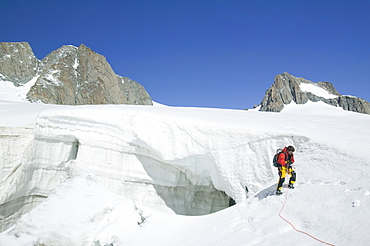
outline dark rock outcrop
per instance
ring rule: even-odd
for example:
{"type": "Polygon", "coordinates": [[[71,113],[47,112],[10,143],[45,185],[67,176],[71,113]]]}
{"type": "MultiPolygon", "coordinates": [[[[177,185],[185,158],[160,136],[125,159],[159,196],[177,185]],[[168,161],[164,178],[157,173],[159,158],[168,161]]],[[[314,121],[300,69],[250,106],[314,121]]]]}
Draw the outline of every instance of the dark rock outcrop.
{"type": "Polygon", "coordinates": [[[136,82],[127,78],[116,75],[104,56],[97,54],[83,44],[78,47],[70,46],[64,46],[52,52],[40,61],[35,57],[28,43],[1,43],[0,53],[0,57],[5,57],[4,62],[0,64],[0,72],[3,80],[11,81],[17,85],[22,85],[37,76],[37,80],[27,94],[27,100],[31,102],[39,102],[51,104],[75,105],[94,104],[121,104],[152,105],[152,100],[145,88],[136,82]]]}
{"type": "Polygon", "coordinates": [[[361,98],[348,96],[344,96],[337,92],[337,91],[331,83],[327,82],[319,82],[315,83],[305,79],[293,76],[285,72],[276,76],[273,85],[267,90],[263,99],[260,105],[260,111],[279,112],[285,107],[283,106],[295,101],[296,104],[304,104],[310,101],[316,102],[321,101],[333,106],[340,107],[346,110],[356,112],[367,114],[370,114],[370,103],[361,98]],[[311,92],[302,90],[300,86],[304,84],[310,84],[319,87],[327,92],[330,97],[324,97],[311,92]]]}
{"type": "Polygon", "coordinates": [[[338,105],[344,109],[349,111],[358,112],[366,114],[370,114],[370,103],[365,100],[361,98],[354,97],[348,96],[342,96],[338,98],[338,105]]]}

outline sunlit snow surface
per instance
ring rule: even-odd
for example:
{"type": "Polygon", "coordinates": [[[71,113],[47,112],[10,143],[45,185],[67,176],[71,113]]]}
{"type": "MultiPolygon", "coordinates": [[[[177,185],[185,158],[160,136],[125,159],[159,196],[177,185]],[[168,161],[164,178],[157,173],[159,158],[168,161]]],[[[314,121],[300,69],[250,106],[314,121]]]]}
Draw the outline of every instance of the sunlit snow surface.
{"type": "MultiPolygon", "coordinates": [[[[305,105],[289,105],[280,113],[215,109],[138,106],[56,106],[0,101],[0,123],[3,136],[25,126],[34,128],[35,139],[28,138],[32,143],[23,154],[23,166],[14,171],[8,170],[1,173],[1,196],[21,193],[26,187],[17,190],[23,180],[27,180],[27,165],[41,165],[44,171],[37,170],[38,181],[28,183],[38,187],[40,191],[55,186],[48,198],[35,208],[21,217],[16,224],[0,235],[0,245],[221,245],[323,245],[317,241],[295,230],[278,216],[285,199],[285,195],[278,197],[274,195],[277,173],[271,162],[273,154],[277,148],[292,144],[298,149],[295,154],[297,177],[296,190],[284,190],[287,200],[282,215],[298,228],[322,240],[335,245],[367,245],[370,240],[369,228],[370,185],[368,181],[370,174],[370,116],[346,111],[321,103],[309,103],[305,105]],[[167,177],[152,165],[182,171],[193,185],[212,185],[237,201],[237,205],[209,215],[199,216],[183,216],[174,214],[172,209],[183,206],[177,203],[166,208],[166,202],[162,203],[151,193],[145,194],[145,189],[131,191],[128,186],[120,186],[120,173],[126,174],[121,179],[156,182],[164,186],[182,182],[178,177],[167,177]],[[69,143],[78,142],[78,151],[75,157],[60,163],[54,157],[62,158],[71,151],[69,143]],[[121,170],[117,161],[122,161],[133,169],[121,170]],[[22,171],[24,178],[14,178],[22,171]],[[245,193],[245,186],[249,188],[249,194],[245,193]],[[30,152],[40,156],[30,156],[30,152]]],[[[17,153],[12,153],[16,161],[17,153]]]]}
{"type": "Polygon", "coordinates": [[[300,83],[299,88],[300,86],[301,91],[306,92],[310,92],[315,95],[328,99],[333,98],[337,98],[338,96],[331,94],[326,90],[320,87],[316,84],[306,83],[300,83]]]}
{"type": "Polygon", "coordinates": [[[13,82],[5,81],[0,80],[0,99],[3,100],[16,101],[21,102],[25,102],[26,100],[26,95],[29,91],[32,86],[34,85],[37,80],[38,77],[35,77],[22,86],[16,87],[13,82]]]}

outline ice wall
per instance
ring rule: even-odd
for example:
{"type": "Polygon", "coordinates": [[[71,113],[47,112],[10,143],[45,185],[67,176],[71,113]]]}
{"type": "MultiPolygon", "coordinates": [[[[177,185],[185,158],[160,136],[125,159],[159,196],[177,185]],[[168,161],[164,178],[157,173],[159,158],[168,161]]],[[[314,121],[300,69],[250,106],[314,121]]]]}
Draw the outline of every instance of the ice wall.
{"type": "Polygon", "coordinates": [[[5,229],[21,216],[39,204],[62,182],[67,178],[65,163],[75,158],[75,139],[66,137],[62,138],[54,138],[49,139],[33,135],[34,129],[30,128],[4,128],[2,132],[12,132],[12,134],[7,136],[8,140],[1,141],[4,146],[2,156],[11,158],[2,162],[4,167],[2,168],[0,189],[2,192],[0,198],[0,202],[1,228],[5,229]],[[15,134],[16,129],[19,135],[15,134]]]}
{"type": "Polygon", "coordinates": [[[31,127],[0,127],[0,183],[1,185],[20,164],[23,153],[26,146],[30,143],[34,136],[34,128],[30,126],[31,127]]]}
{"type": "MultiPolygon", "coordinates": [[[[163,153],[170,154],[170,145],[183,142],[182,135],[177,136],[176,129],[166,123],[167,117],[159,117],[155,123],[150,113],[147,120],[137,116],[136,111],[111,109],[107,108],[100,111],[96,109],[92,110],[84,109],[73,111],[61,111],[42,114],[37,121],[36,134],[37,141],[44,141],[45,145],[51,146],[50,140],[54,138],[53,145],[58,144],[59,140],[68,139],[75,144],[74,151],[75,159],[87,166],[90,172],[99,177],[104,184],[115,192],[123,194],[138,204],[144,205],[167,211],[172,211],[179,214],[193,215],[206,214],[220,210],[228,206],[228,196],[222,191],[215,189],[214,185],[210,178],[211,164],[209,158],[203,153],[196,153],[190,152],[177,154],[164,158],[163,153]],[[157,146],[146,139],[152,133],[156,134],[155,142],[162,145],[157,146]]],[[[53,153],[53,149],[59,153],[59,146],[49,147],[48,152],[53,153]]],[[[62,159],[59,157],[47,157],[54,159],[62,159]]],[[[186,143],[181,146],[186,148],[186,143]]]]}
{"type": "Polygon", "coordinates": [[[41,201],[36,197],[25,197],[23,196],[18,199],[11,201],[11,198],[7,196],[8,192],[13,188],[13,179],[18,170],[21,165],[22,156],[27,146],[32,140],[34,136],[34,130],[32,126],[27,127],[0,127],[0,200],[0,228],[2,232],[8,225],[20,217],[23,213],[28,211],[41,201]],[[30,206],[31,203],[35,204],[30,206]]]}
{"type": "Polygon", "coordinates": [[[239,202],[247,198],[246,186],[251,193],[258,191],[275,177],[270,158],[276,147],[288,144],[298,145],[302,142],[307,141],[305,137],[286,134],[262,127],[259,121],[254,122],[254,116],[249,114],[240,120],[241,113],[218,110],[219,114],[209,110],[135,106],[81,106],[56,109],[42,112],[37,119],[34,137],[24,152],[20,166],[2,183],[4,192],[1,197],[1,210],[3,228],[8,226],[21,214],[27,211],[45,198],[61,183],[65,181],[73,170],[68,164],[70,160],[76,160],[86,167],[86,172],[91,172],[111,190],[133,200],[136,204],[185,215],[198,215],[211,213],[227,207],[230,197],[239,202]],[[243,124],[250,120],[248,128],[243,124]]]}

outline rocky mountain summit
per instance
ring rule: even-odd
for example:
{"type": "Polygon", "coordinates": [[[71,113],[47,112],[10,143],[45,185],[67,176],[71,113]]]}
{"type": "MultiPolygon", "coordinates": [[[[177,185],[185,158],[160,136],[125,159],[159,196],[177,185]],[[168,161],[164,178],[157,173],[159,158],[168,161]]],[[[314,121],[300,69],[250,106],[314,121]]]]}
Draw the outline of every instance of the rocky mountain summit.
{"type": "Polygon", "coordinates": [[[0,79],[4,81],[9,81],[13,82],[16,86],[20,86],[26,83],[36,76],[39,68],[40,62],[35,56],[29,44],[25,42],[13,43],[4,43],[0,43],[0,79]]]}
{"type": "Polygon", "coordinates": [[[89,48],[82,44],[78,47],[67,45],[60,48],[52,52],[40,61],[35,56],[30,46],[27,42],[4,42],[0,44],[0,80],[13,82],[15,86],[23,86],[27,83],[33,83],[27,95],[27,100],[31,102],[39,102],[51,104],[73,105],[96,104],[123,104],[146,105],[152,105],[152,99],[142,85],[128,78],[116,75],[104,56],[96,53],[89,48]]]}
{"type": "Polygon", "coordinates": [[[309,101],[316,102],[320,101],[337,107],[341,107],[345,110],[350,111],[367,114],[370,114],[370,103],[361,98],[341,95],[330,82],[319,82],[315,83],[305,79],[296,77],[285,72],[276,76],[273,85],[267,90],[263,99],[260,105],[261,106],[260,111],[279,112],[285,107],[283,106],[294,102],[297,104],[304,104],[309,101]]]}

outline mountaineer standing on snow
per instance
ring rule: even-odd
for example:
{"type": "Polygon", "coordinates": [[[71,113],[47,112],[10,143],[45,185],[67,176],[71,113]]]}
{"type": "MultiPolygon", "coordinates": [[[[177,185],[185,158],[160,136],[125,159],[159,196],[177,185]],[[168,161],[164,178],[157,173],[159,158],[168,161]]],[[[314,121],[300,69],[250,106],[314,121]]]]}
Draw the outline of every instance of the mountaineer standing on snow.
{"type": "Polygon", "coordinates": [[[293,146],[289,146],[287,147],[286,147],[278,154],[277,159],[279,174],[279,179],[277,187],[276,195],[281,195],[282,193],[282,188],[287,172],[290,176],[290,180],[289,181],[288,188],[293,189],[294,189],[293,183],[294,184],[296,180],[296,174],[291,165],[294,163],[294,157],[293,153],[295,150],[293,146]]]}

